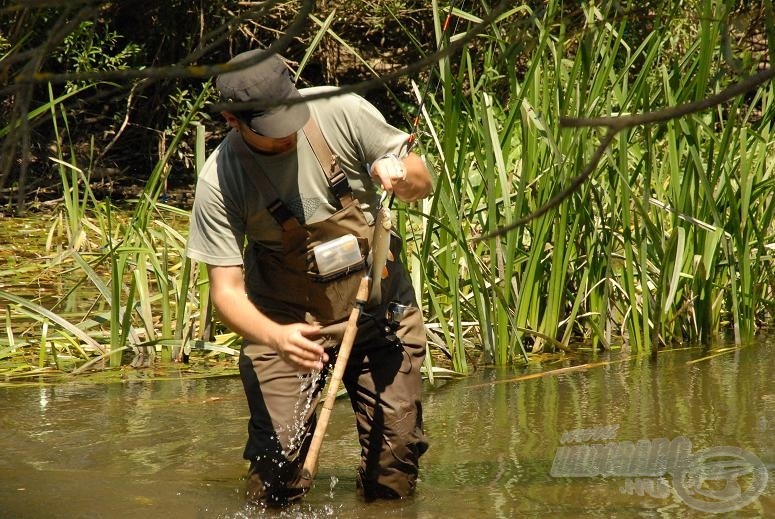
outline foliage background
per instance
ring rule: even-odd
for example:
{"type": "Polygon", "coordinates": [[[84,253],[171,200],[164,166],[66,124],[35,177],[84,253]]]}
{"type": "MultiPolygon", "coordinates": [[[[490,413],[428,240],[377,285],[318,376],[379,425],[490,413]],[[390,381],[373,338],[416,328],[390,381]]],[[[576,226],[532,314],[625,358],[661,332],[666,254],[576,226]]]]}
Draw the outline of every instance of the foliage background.
{"type": "MultiPolygon", "coordinates": [[[[31,109],[49,102],[46,82],[33,84],[28,94],[11,80],[24,70],[35,69],[53,73],[97,71],[171,66],[179,64],[217,64],[249,48],[267,47],[283,33],[299,9],[299,2],[252,2],[224,1],[205,2],[140,0],[108,2],[66,1],[37,3],[12,2],[0,11],[0,52],[4,52],[0,72],[9,82],[0,111],[0,126],[5,126],[18,114],[13,107],[31,109]]],[[[80,156],[89,157],[96,178],[113,185],[103,191],[115,198],[137,194],[136,186],[145,181],[203,85],[203,77],[165,79],[161,78],[111,81],[73,81],[54,85],[55,96],[90,85],[66,102],[71,123],[71,137],[80,156]]],[[[314,14],[321,19],[337,12],[329,28],[348,42],[349,50],[332,38],[324,39],[314,57],[306,64],[298,85],[345,84],[373,76],[361,59],[377,72],[386,72],[413,61],[433,47],[433,40],[407,41],[406,33],[432,35],[432,11],[426,2],[344,2],[319,2],[314,14]]],[[[45,160],[54,137],[46,112],[33,120],[29,145],[30,181],[24,189],[44,198],[57,195],[58,178],[45,160]]],[[[176,156],[170,187],[190,188],[194,181],[192,138],[187,138],[176,156]]],[[[394,124],[407,127],[402,105],[394,103],[386,89],[375,89],[364,94],[381,107],[394,124]]],[[[283,55],[292,62],[299,63],[319,27],[309,21],[283,55]]],[[[6,210],[10,210],[13,183],[18,187],[20,161],[6,166],[0,185],[6,210]]],[[[207,141],[216,142],[222,129],[220,117],[204,109],[195,115],[213,134],[207,141]]],[[[5,141],[4,156],[21,155],[20,142],[5,141]]],[[[394,88],[400,95],[406,84],[406,79],[394,88]]],[[[208,100],[216,100],[215,93],[208,92],[208,100]]],[[[35,200],[24,195],[27,203],[35,200]]],[[[412,102],[405,94],[403,102],[412,102]]]]}
{"type": "MultiPolygon", "coordinates": [[[[193,341],[216,354],[233,353],[234,339],[208,327],[207,284],[200,267],[184,259],[185,239],[172,220],[185,219],[198,162],[220,139],[225,128],[214,111],[208,68],[241,51],[285,41],[284,55],[300,68],[300,86],[324,83],[351,85],[381,108],[393,125],[409,128],[423,98],[418,145],[437,176],[434,197],[418,205],[397,207],[398,223],[407,239],[407,257],[429,325],[429,336],[455,371],[465,372],[479,361],[504,365],[525,360],[544,350],[571,352],[577,347],[620,348],[655,354],[660,347],[696,340],[707,344],[729,333],[738,344],[772,323],[775,289],[773,208],[775,95],[771,79],[723,104],[656,125],[634,125],[600,147],[605,131],[593,125],[570,129],[568,119],[646,113],[704,99],[748,77],[770,71],[775,28],[772,1],[705,0],[473,2],[343,1],[199,2],[45,0],[6,3],[0,12],[0,73],[6,79],[0,111],[0,193],[6,215],[42,208],[54,211],[44,256],[48,275],[78,271],[77,285],[92,284],[101,294],[98,302],[77,325],[43,304],[5,292],[8,341],[0,341],[0,357],[35,351],[29,363],[46,370],[66,353],[90,364],[94,351],[120,365],[122,350],[146,351],[193,341]],[[525,222],[520,219],[538,211],[590,168],[591,175],[561,203],[525,222]],[[17,311],[38,323],[14,341],[17,311]],[[129,217],[112,212],[112,202],[128,197],[129,217]],[[442,28],[450,10],[452,25],[442,28]]],[[[67,308],[66,295],[53,308],[67,308]]]]}

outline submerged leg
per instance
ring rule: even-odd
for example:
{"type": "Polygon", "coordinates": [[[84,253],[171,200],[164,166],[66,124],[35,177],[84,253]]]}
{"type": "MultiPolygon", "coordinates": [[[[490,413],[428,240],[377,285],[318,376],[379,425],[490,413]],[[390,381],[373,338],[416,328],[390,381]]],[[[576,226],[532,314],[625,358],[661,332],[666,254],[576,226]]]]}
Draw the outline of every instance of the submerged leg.
{"type": "Polygon", "coordinates": [[[419,312],[415,309],[416,314],[408,315],[406,322],[402,321],[402,328],[413,327],[416,333],[399,333],[405,340],[404,345],[386,345],[361,347],[354,350],[345,378],[346,384],[355,413],[362,453],[361,465],[358,471],[358,491],[367,500],[381,498],[401,498],[411,496],[415,490],[420,457],[427,449],[428,445],[423,431],[421,402],[422,384],[420,369],[425,356],[425,343],[417,340],[411,343],[410,339],[424,338],[424,331],[417,332],[417,327],[423,330],[419,312]]]}
{"type": "Polygon", "coordinates": [[[315,411],[325,379],[325,374],[302,374],[284,361],[268,346],[249,344],[242,348],[239,361],[240,372],[250,411],[247,442],[243,457],[251,462],[246,486],[247,498],[254,502],[264,502],[271,505],[282,505],[299,498],[309,489],[299,482],[299,476],[315,425],[315,411]]]}

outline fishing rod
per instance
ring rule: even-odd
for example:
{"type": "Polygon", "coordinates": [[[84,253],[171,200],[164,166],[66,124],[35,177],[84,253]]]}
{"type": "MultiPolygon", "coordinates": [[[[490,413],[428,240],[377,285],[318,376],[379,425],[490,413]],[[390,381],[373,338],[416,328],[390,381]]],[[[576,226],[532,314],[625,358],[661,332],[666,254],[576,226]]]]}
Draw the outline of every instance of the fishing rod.
{"type": "MultiPolygon", "coordinates": [[[[410,125],[410,132],[406,144],[406,149],[402,156],[405,156],[412,152],[418,141],[417,136],[420,121],[431,86],[431,75],[429,74],[428,79],[425,83],[424,88],[418,100],[417,111],[410,125]]],[[[450,3],[448,10],[441,28],[438,44],[439,48],[446,41],[450,41],[447,32],[451,22],[454,9],[454,3],[450,3]]],[[[391,192],[388,204],[388,209],[392,208],[395,197],[395,192],[391,192]]],[[[441,82],[440,76],[436,82],[434,93],[437,91],[441,82]]],[[[461,1],[461,7],[465,3],[461,1]]]]}
{"type": "Polygon", "coordinates": [[[381,285],[381,273],[386,261],[390,240],[390,231],[392,226],[389,209],[381,207],[375,219],[374,235],[372,239],[372,262],[359,284],[353,307],[349,316],[327,391],[301,472],[300,477],[304,485],[310,486],[317,472],[319,454],[340,385],[351,353],[358,327],[358,322],[375,290],[381,285]]]}
{"type": "MultiPolygon", "coordinates": [[[[396,193],[392,191],[387,206],[381,203],[374,222],[374,232],[371,245],[372,260],[360,282],[355,298],[353,308],[350,313],[326,394],[299,477],[303,485],[309,487],[317,474],[319,454],[340,385],[351,353],[358,327],[358,322],[368,303],[381,300],[381,277],[388,256],[392,226],[391,209],[396,193]]],[[[405,155],[411,152],[416,143],[416,133],[426,98],[430,89],[430,76],[419,102],[418,112],[413,121],[412,130],[408,139],[405,155]]],[[[451,4],[441,31],[440,45],[449,26],[453,9],[451,4]]]]}
{"type": "MultiPolygon", "coordinates": [[[[423,111],[428,94],[430,90],[431,78],[429,75],[428,81],[425,83],[425,87],[420,97],[417,112],[413,120],[411,127],[411,132],[407,142],[407,154],[412,151],[417,141],[417,130],[419,126],[420,117],[423,111]]],[[[439,41],[439,46],[442,44],[452,18],[453,8],[451,3],[448,11],[441,29],[439,41]]],[[[435,86],[434,92],[437,91],[440,84],[440,77],[435,86]]]]}

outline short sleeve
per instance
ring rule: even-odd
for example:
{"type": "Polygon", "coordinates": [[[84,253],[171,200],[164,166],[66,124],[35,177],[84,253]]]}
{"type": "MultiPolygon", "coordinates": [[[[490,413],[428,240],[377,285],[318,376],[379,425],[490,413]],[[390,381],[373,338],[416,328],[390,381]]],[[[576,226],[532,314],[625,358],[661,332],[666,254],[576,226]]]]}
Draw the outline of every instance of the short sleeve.
{"type": "Polygon", "coordinates": [[[365,99],[359,97],[359,107],[357,119],[357,133],[360,139],[365,161],[370,164],[387,153],[401,153],[409,138],[407,133],[396,128],[388,123],[378,109],[365,99]]]}
{"type": "Polygon", "coordinates": [[[200,178],[197,184],[194,202],[192,210],[186,254],[189,258],[216,266],[231,266],[244,264],[242,255],[245,236],[245,224],[238,211],[224,196],[219,186],[209,181],[205,178],[200,178]]]}

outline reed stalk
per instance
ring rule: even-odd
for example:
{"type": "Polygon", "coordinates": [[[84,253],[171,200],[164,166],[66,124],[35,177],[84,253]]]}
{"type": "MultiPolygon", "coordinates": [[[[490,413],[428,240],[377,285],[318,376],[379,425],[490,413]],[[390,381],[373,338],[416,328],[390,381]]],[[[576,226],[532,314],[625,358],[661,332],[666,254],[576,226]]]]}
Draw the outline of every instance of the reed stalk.
{"type": "MultiPolygon", "coordinates": [[[[718,338],[727,319],[737,341],[750,340],[761,321],[773,315],[761,296],[772,293],[771,254],[773,231],[773,163],[771,159],[772,87],[769,83],[747,98],[656,126],[621,132],[609,147],[589,182],[559,206],[508,233],[472,244],[472,239],[507,225],[547,202],[590,159],[597,131],[579,129],[559,130],[558,117],[643,112],[707,97],[725,85],[721,39],[725,3],[703,0],[696,30],[674,35],[675,18],[657,16],[654,29],[638,42],[627,36],[635,23],[609,3],[584,5],[586,24],[581,30],[567,26],[559,3],[549,1],[541,12],[511,12],[510,31],[496,25],[474,51],[464,48],[456,63],[440,63],[441,96],[428,102],[430,135],[425,150],[439,173],[421,241],[429,313],[453,349],[455,369],[467,369],[455,322],[478,321],[481,349],[497,365],[516,361],[524,344],[535,350],[554,346],[541,335],[555,338],[565,346],[575,337],[606,348],[616,344],[646,353],[669,343],[718,338]],[[527,48],[528,35],[532,36],[533,53],[514,54],[517,47],[527,48]],[[502,39],[505,34],[520,34],[511,47],[502,39]]],[[[677,6],[665,4],[660,13],[673,13],[677,6]]],[[[473,14],[457,13],[465,20],[476,20],[473,14]]]]}
{"type": "MultiPolygon", "coordinates": [[[[650,3],[652,24],[643,25],[639,2],[587,2],[572,11],[560,0],[548,0],[535,6],[517,5],[456,54],[442,59],[427,81],[439,84],[424,100],[419,149],[434,172],[434,196],[420,204],[396,205],[398,224],[407,244],[405,255],[425,318],[449,348],[453,371],[467,373],[473,361],[501,365],[526,361],[531,352],[571,349],[575,342],[652,354],[665,345],[696,341],[710,343],[729,331],[737,342],[750,341],[760,327],[772,323],[775,292],[775,202],[775,165],[772,129],[775,112],[775,86],[770,81],[745,95],[700,112],[608,134],[593,127],[562,127],[561,119],[646,113],[707,98],[757,70],[752,58],[741,71],[730,66],[723,47],[730,3],[719,0],[650,3]],[[522,221],[569,187],[593,159],[598,160],[588,179],[558,205],[529,220],[522,221]],[[520,223],[502,235],[493,232],[520,223]]],[[[57,163],[66,195],[61,216],[52,224],[51,241],[64,234],[67,249],[56,255],[57,265],[69,264],[100,292],[100,303],[78,328],[53,312],[0,291],[0,296],[47,324],[47,341],[55,348],[105,339],[104,320],[108,320],[111,365],[119,365],[126,347],[180,345],[209,327],[207,270],[184,258],[185,236],[167,217],[187,217],[159,203],[171,157],[206,98],[204,88],[157,164],[129,220],[116,217],[110,203],[96,202],[87,188],[90,165],[77,164],[67,140],[67,116],[58,104],[66,99],[51,92],[45,110],[52,112],[58,144],[57,163]],[[100,253],[78,251],[92,240],[100,253]]],[[[491,8],[485,1],[454,10],[456,34],[441,34],[446,11],[436,0],[431,3],[439,48],[456,41],[491,8]]],[[[326,33],[356,55],[355,48],[331,32],[331,19],[317,20],[321,33],[312,41],[310,53],[326,33]]],[[[202,132],[197,140],[197,164],[205,156],[202,132]]],[[[428,355],[424,371],[431,377],[436,367],[428,355]]]]}

